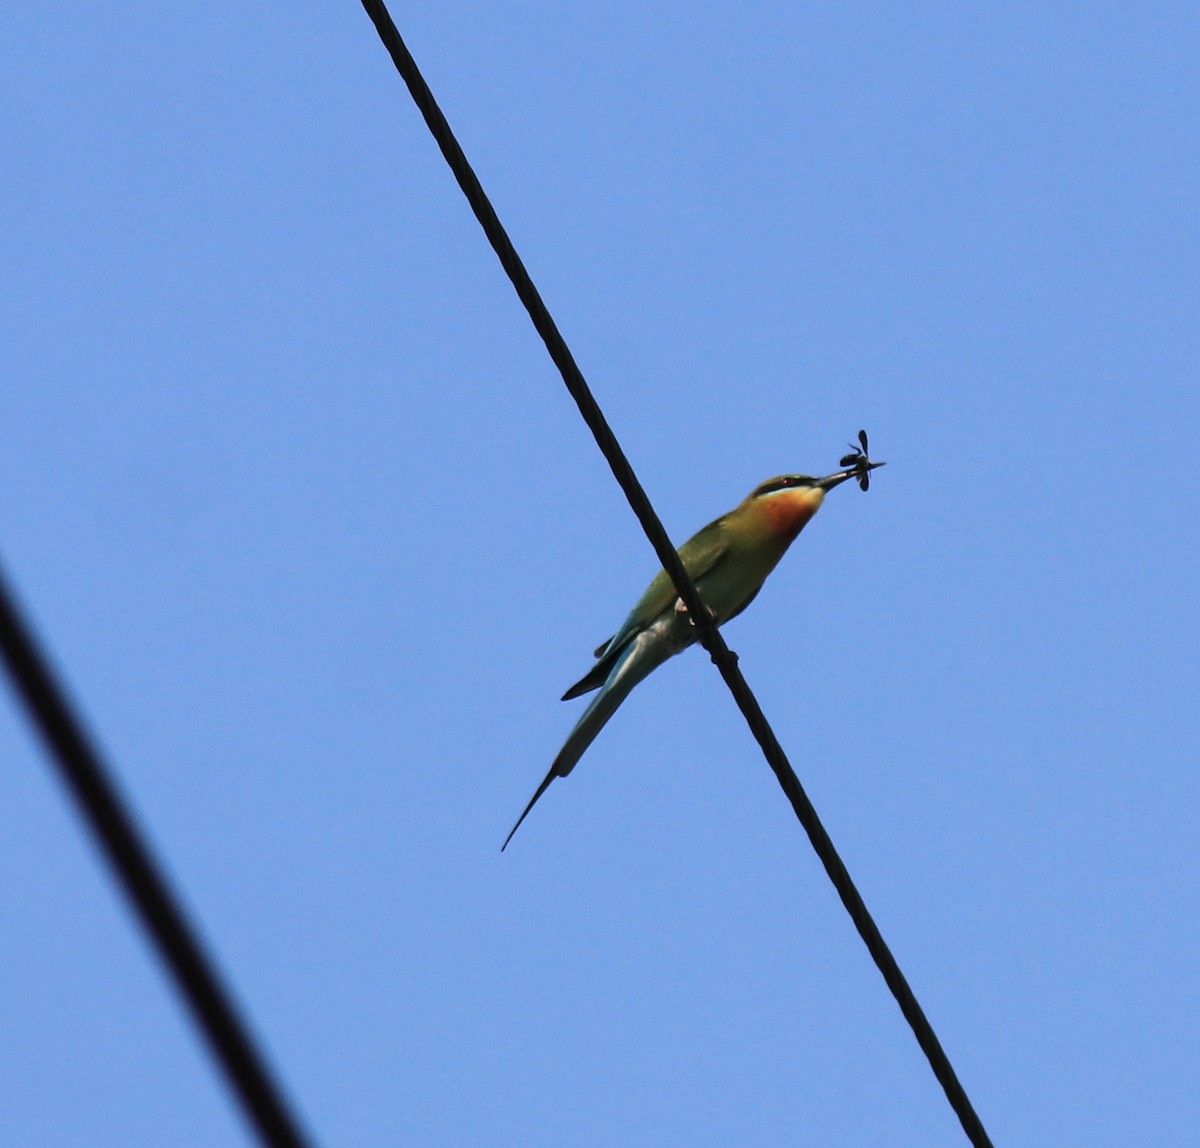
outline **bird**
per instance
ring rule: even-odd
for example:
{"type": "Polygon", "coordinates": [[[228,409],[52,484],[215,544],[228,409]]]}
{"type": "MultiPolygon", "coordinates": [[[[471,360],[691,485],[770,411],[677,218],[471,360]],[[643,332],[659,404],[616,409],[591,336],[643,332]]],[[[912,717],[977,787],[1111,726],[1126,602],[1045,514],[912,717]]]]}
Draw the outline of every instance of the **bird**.
{"type": "MultiPolygon", "coordinates": [[[[827,492],[849,479],[856,479],[864,492],[869,486],[869,472],[885,463],[868,459],[866,431],[859,431],[859,445],[841,459],[839,470],[823,477],[788,473],[761,482],[738,506],[705,526],[679,548],[678,554],[714,624],[720,626],[745,610],[796,537],[819,509],[827,492]]],[[[576,698],[595,690],[599,691],[575,724],[547,773],[501,846],[502,852],[555,777],[566,777],[632,689],[656,668],[698,640],[699,634],[666,571],[661,568],[616,633],[596,648],[594,666],[563,694],[562,701],[576,698]]]]}

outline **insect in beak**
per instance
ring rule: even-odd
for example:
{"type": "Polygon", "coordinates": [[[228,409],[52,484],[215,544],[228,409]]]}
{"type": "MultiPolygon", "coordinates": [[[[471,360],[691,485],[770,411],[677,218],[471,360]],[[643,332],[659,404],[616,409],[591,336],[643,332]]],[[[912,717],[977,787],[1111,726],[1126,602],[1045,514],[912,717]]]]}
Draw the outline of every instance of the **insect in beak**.
{"type": "Polygon", "coordinates": [[[839,461],[839,466],[845,469],[851,469],[861,488],[865,493],[869,487],[869,474],[871,470],[886,464],[881,461],[872,461],[869,457],[868,437],[865,429],[860,429],[858,436],[859,447],[849,443],[851,453],[844,455],[839,461]]]}

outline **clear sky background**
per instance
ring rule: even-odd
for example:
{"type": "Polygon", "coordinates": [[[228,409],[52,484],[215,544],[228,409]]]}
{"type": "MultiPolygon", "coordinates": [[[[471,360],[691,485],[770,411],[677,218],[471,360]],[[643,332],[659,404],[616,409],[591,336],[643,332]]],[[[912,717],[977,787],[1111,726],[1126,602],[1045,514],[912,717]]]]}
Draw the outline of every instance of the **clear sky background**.
{"type": "MultiPolygon", "coordinates": [[[[319,1145],[955,1146],[966,1141],[715,670],[692,650],[640,686],[569,779],[554,784],[503,857],[497,849],[581,708],[558,700],[655,571],[655,560],[358,4],[4,6],[0,375],[0,556],[319,1145]]],[[[1193,1145],[1200,1112],[1197,492],[1199,11],[1194,4],[399,4],[393,13],[677,542],[778,471],[828,471],[861,425],[887,465],[866,494],[837,489],[750,609],[725,633],[998,1145],[1193,1145]]],[[[247,1145],[250,1137],[8,693],[0,706],[0,1143],[23,1146],[247,1145]]]]}

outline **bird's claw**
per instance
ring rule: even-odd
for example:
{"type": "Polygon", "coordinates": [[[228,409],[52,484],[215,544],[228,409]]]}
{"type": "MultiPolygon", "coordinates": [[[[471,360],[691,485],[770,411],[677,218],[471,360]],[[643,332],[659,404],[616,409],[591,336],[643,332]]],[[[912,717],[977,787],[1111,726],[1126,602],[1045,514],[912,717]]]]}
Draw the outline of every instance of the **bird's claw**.
{"type": "MultiPolygon", "coordinates": [[[[688,616],[689,625],[696,626],[696,620],[690,616],[689,612],[685,604],[681,598],[677,598],[674,607],[676,614],[688,616]]],[[[704,603],[704,608],[707,615],[707,621],[711,624],[716,623],[716,614],[704,603]]]]}

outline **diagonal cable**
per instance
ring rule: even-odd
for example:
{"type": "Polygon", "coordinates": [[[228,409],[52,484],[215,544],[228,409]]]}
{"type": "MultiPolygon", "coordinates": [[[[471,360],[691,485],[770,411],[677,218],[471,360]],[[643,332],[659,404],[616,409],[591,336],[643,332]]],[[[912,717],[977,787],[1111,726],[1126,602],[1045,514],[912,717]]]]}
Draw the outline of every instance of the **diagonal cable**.
{"type": "Polygon", "coordinates": [[[303,1148],[308,1143],[224,985],[149,851],[105,767],[19,611],[0,572],[0,648],[15,689],[61,777],[88,823],[104,854],[190,1008],[193,1017],[261,1142],[274,1148],[303,1148]]]}
{"type": "Polygon", "coordinates": [[[711,623],[698,593],[574,359],[387,10],[381,0],[361,0],[364,7],[514,287],[621,488],[699,631],[699,638],[720,671],[861,936],[925,1054],[969,1140],[978,1148],[991,1148],[991,1142],[936,1035],[867,908],[810,801],[738,667],[737,658],[711,623]]]}

